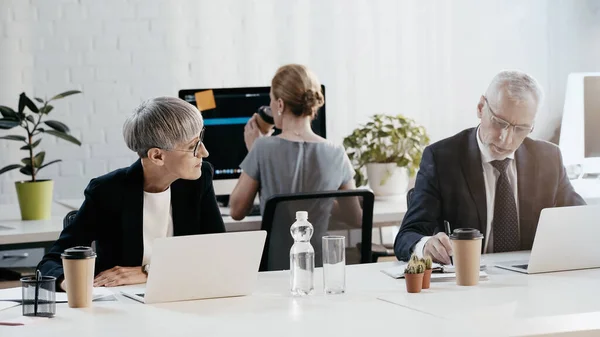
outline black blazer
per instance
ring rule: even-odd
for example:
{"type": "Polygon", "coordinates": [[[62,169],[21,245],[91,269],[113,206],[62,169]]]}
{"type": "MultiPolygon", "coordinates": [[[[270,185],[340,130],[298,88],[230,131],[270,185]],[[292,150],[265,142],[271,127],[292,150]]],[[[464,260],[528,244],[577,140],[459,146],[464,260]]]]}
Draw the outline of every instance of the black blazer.
{"type": "MultiPolygon", "coordinates": [[[[483,171],[480,152],[477,142],[477,128],[472,128],[463,131],[456,135],[432,144],[424,150],[411,201],[394,244],[395,253],[398,259],[405,260],[409,258],[416,243],[424,236],[430,236],[444,231],[443,220],[449,221],[453,228],[466,227],[479,229],[485,236],[487,224],[487,207],[483,171]]],[[[578,205],[585,205],[584,201],[574,190],[566,174],[560,151],[556,146],[550,143],[526,138],[515,154],[517,175],[520,233],[520,250],[529,250],[532,246],[540,213],[543,208],[578,205]]]]}
{"type": "MultiPolygon", "coordinates": [[[[115,266],[141,266],[143,255],[143,169],[140,159],[128,168],[123,168],[91,180],[84,193],[85,200],[72,223],[63,230],[60,236],[40,263],[40,270],[44,276],[56,276],[58,285],[64,276],[60,254],[66,249],[78,245],[89,246],[95,241],[97,254],[95,270],[96,275],[115,266]]],[[[212,182],[212,166],[207,162],[202,162],[202,176],[197,180],[178,180],[171,184],[171,201],[174,236],[225,232],[224,224],[217,204],[212,182]]]]}

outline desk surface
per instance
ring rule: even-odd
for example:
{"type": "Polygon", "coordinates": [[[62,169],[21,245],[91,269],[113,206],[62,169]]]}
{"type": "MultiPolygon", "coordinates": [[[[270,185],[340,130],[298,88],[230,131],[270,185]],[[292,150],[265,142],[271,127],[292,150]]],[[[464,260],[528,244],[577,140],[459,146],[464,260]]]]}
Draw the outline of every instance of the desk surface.
{"type": "MultiPolygon", "coordinates": [[[[77,209],[83,201],[74,199],[72,200],[61,200],[53,203],[52,218],[48,220],[38,221],[24,221],[20,220],[19,206],[15,204],[13,205],[0,205],[0,245],[53,241],[57,239],[63,227],[63,218],[70,210],[77,209]]],[[[376,200],[374,207],[374,226],[380,226],[394,224],[398,224],[402,219],[406,211],[406,200],[404,196],[382,200],[376,200]]],[[[235,231],[258,230],[261,226],[261,216],[251,216],[239,221],[234,220],[229,216],[222,217],[227,231],[235,231]]]]}
{"type": "MultiPolygon", "coordinates": [[[[566,333],[559,336],[598,336],[600,332],[600,290],[596,282],[600,277],[600,269],[546,274],[532,276],[501,270],[490,266],[499,261],[511,261],[527,258],[528,252],[488,255],[484,257],[488,265],[489,280],[475,287],[458,287],[453,282],[433,283],[431,289],[418,294],[406,294],[404,280],[394,280],[379,271],[395,263],[347,266],[347,294],[324,296],[321,283],[322,269],[316,269],[317,294],[304,298],[294,298],[289,295],[289,271],[259,273],[258,287],[252,296],[148,305],[144,305],[117,295],[118,302],[95,302],[90,309],[71,309],[65,304],[57,304],[57,317],[22,327],[0,327],[0,336],[64,336],[76,333],[80,336],[182,336],[192,335],[225,336],[241,335],[288,336],[334,336],[395,335],[412,336],[536,336],[557,333],[566,333]]],[[[0,320],[21,316],[21,307],[0,311],[0,320]]]]}

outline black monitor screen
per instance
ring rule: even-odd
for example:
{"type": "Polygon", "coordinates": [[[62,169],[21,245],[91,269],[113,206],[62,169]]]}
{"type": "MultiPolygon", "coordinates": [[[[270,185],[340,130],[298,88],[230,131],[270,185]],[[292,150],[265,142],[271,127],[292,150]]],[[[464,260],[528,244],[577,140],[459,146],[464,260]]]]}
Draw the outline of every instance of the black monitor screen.
{"type": "MultiPolygon", "coordinates": [[[[179,91],[179,97],[197,107],[195,93],[208,90],[213,90],[215,108],[202,110],[205,128],[204,143],[209,153],[208,161],[213,165],[215,170],[214,179],[235,179],[240,176],[241,170],[239,166],[248,153],[244,140],[244,126],[260,106],[270,105],[270,87],[250,87],[244,88],[200,89],[185,89],[179,91]]],[[[318,112],[317,116],[312,124],[313,131],[322,137],[326,138],[325,105],[318,112]]],[[[326,87],[322,86],[324,96],[326,87]]],[[[281,131],[275,130],[274,136],[281,131]]]]}

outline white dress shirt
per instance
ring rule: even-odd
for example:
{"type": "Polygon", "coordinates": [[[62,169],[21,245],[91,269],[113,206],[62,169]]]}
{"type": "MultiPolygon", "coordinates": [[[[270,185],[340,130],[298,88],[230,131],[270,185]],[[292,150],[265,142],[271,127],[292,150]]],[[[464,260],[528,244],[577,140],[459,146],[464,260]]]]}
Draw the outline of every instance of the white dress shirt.
{"type": "MultiPolygon", "coordinates": [[[[487,223],[486,233],[484,234],[486,239],[484,249],[484,253],[493,253],[492,247],[493,239],[490,235],[492,232],[492,227],[495,204],[495,193],[497,180],[500,174],[490,163],[495,160],[487,147],[485,147],[481,141],[478,127],[477,132],[477,141],[481,156],[485,189],[486,195],[487,223]]],[[[519,207],[517,181],[517,170],[513,152],[506,157],[512,160],[507,167],[507,178],[514,194],[517,212],[517,220],[519,216],[519,207]]],[[[419,258],[423,257],[423,251],[426,243],[432,236],[424,236],[415,246],[414,251],[419,258]]]]}
{"type": "Polygon", "coordinates": [[[150,264],[152,252],[153,243],[155,239],[173,236],[173,226],[171,202],[171,191],[169,187],[167,190],[157,193],[144,192],[143,215],[143,247],[144,249],[142,265],[150,264]]]}

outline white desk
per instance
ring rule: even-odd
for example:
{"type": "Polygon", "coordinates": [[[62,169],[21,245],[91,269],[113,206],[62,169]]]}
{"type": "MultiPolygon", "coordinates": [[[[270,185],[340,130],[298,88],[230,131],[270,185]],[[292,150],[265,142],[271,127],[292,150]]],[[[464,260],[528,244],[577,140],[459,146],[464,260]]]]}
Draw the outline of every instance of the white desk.
{"type": "MultiPolygon", "coordinates": [[[[600,269],[531,276],[490,268],[490,279],[475,287],[459,287],[451,283],[433,283],[431,289],[418,294],[406,294],[404,280],[394,280],[379,271],[393,263],[351,266],[347,267],[347,293],[343,295],[324,296],[322,292],[320,267],[316,271],[317,294],[306,298],[291,298],[288,292],[289,272],[259,273],[258,289],[250,296],[233,298],[146,305],[118,296],[118,302],[95,302],[91,309],[71,309],[65,304],[57,304],[57,317],[22,327],[0,327],[0,336],[33,336],[62,337],[74,334],[81,336],[146,336],[256,336],[437,336],[536,336],[559,333],[563,336],[600,336],[600,289],[597,285],[600,274],[600,269]],[[401,305],[390,303],[377,298],[392,299],[401,305]]],[[[486,255],[488,263],[526,258],[527,253],[486,255]]],[[[21,307],[0,311],[0,321],[21,315],[21,307]]]]}
{"type": "Polygon", "coordinates": [[[576,192],[580,194],[588,204],[600,204],[600,179],[575,179],[570,181],[576,192]]]}
{"type": "MultiPolygon", "coordinates": [[[[0,205],[0,245],[53,241],[57,239],[63,228],[63,217],[71,210],[78,209],[84,200],[73,199],[75,200],[61,200],[53,203],[52,215],[52,219],[41,221],[20,221],[19,205],[0,205]]],[[[376,201],[374,207],[374,226],[380,226],[399,225],[406,211],[406,198],[404,196],[380,201],[376,201]]],[[[239,221],[234,220],[229,216],[224,216],[223,219],[227,231],[235,231],[258,230],[261,226],[261,216],[251,216],[239,221]]]]}
{"type": "Polygon", "coordinates": [[[54,203],[52,206],[52,218],[47,220],[25,221],[21,220],[19,205],[0,205],[0,245],[9,244],[14,244],[40,242],[55,241],[58,237],[63,227],[63,217],[71,210],[59,204],[54,203]]]}

